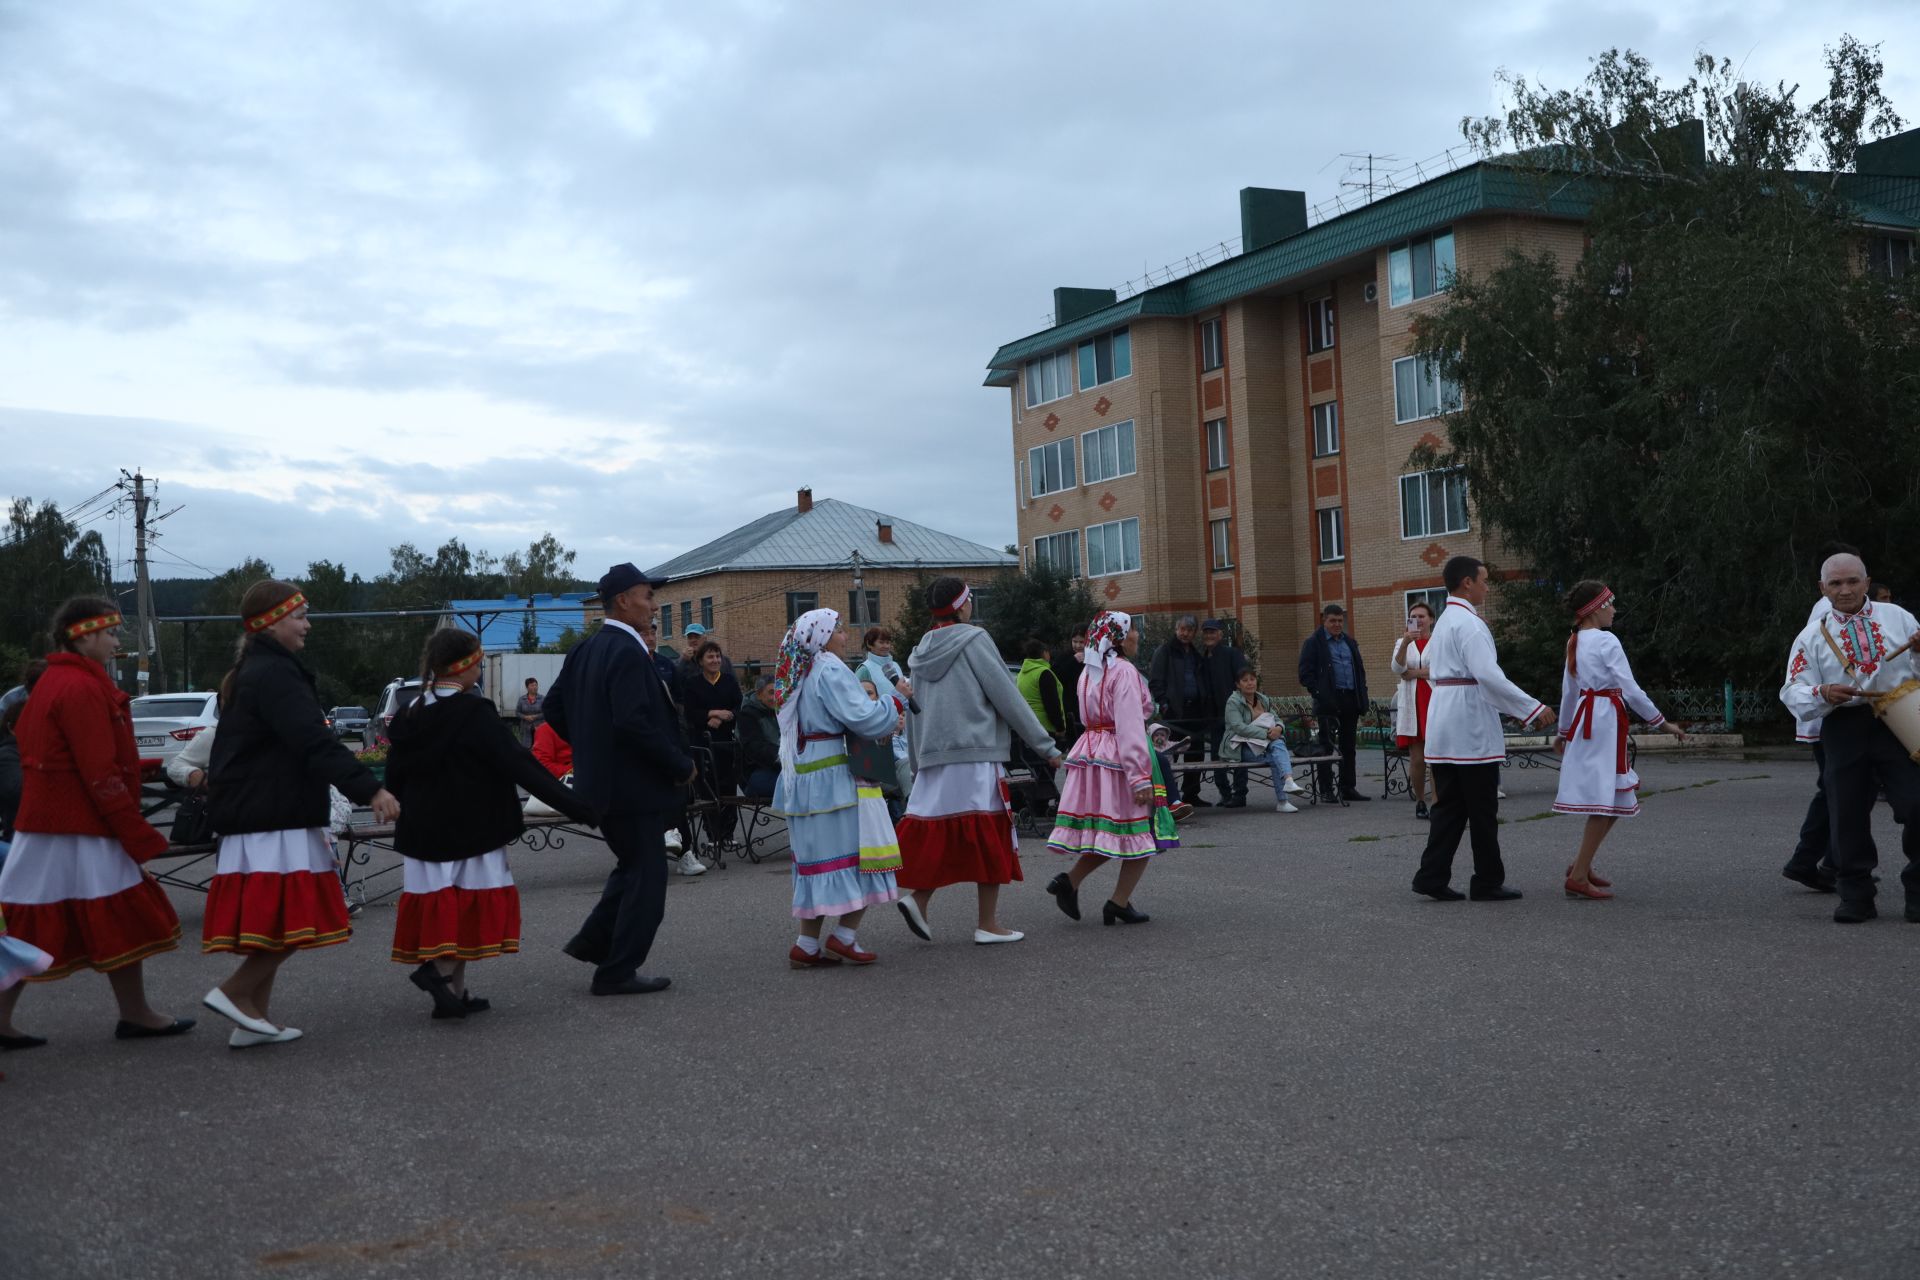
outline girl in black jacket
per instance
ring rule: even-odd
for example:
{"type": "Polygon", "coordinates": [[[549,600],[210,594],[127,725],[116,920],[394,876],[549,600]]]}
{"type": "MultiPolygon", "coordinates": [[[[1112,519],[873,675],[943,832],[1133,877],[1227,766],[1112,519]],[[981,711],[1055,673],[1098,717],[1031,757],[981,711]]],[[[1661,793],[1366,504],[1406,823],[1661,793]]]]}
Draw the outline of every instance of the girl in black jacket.
{"type": "Polygon", "coordinates": [[[504,852],[524,831],[516,783],[577,823],[590,823],[592,811],[571,789],[554,778],[515,737],[488,700],[470,693],[481,676],[482,647],[476,634],[452,628],[436,631],[428,640],[422,661],[423,696],[395,717],[390,730],[388,782],[405,807],[394,840],[404,860],[404,886],[396,918],[392,960],[415,966],[410,980],[434,998],[434,1019],[461,1018],[491,1006],[467,991],[466,962],[519,951],[520,903],[504,852]]]}
{"type": "Polygon", "coordinates": [[[204,998],[206,1005],[237,1024],[229,1046],[241,1048],[297,1040],[301,1031],[273,1023],[268,1008],[277,969],[295,951],[344,943],[351,933],[342,887],[328,835],[330,783],[357,804],[370,804],[377,821],[390,822],[400,814],[397,800],[328,730],[313,678],[297,657],[310,630],[305,599],[295,584],[263,579],[242,596],[243,635],[235,664],[222,682],[220,723],[208,770],[210,824],[222,835],[215,876],[209,886],[203,932],[203,952],[234,952],[246,957],[232,975],[204,998]]]}

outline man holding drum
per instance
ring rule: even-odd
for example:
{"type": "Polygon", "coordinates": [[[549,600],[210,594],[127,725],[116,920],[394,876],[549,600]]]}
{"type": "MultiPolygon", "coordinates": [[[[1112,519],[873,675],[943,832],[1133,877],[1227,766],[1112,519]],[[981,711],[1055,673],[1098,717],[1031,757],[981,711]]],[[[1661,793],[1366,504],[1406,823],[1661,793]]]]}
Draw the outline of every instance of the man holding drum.
{"type": "Polygon", "coordinates": [[[1812,620],[1796,640],[1780,699],[1799,721],[1819,721],[1824,760],[1822,780],[1828,801],[1839,904],[1832,919],[1839,923],[1859,923],[1874,918],[1876,852],[1870,836],[1871,813],[1878,790],[1883,786],[1902,830],[1906,921],[1920,924],[1920,765],[1913,760],[1920,747],[1920,680],[1912,649],[1917,625],[1914,616],[1892,603],[1868,602],[1868,572],[1858,556],[1839,553],[1821,567],[1821,590],[1833,608],[1830,615],[1812,620]]]}

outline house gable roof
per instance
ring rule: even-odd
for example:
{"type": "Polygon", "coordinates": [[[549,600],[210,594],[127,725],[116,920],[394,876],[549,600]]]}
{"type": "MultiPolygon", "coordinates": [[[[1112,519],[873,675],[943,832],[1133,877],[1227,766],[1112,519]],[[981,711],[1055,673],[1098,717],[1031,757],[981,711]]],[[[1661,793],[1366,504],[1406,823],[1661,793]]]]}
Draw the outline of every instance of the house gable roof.
{"type": "Polygon", "coordinates": [[[874,568],[934,568],[1015,565],[1014,556],[922,525],[836,499],[818,499],[806,513],[793,507],[770,513],[649,570],[649,576],[677,580],[723,571],[825,569],[848,565],[857,551],[864,565],[874,568]],[[882,542],[877,529],[882,522],[892,525],[891,541],[882,542]]]}

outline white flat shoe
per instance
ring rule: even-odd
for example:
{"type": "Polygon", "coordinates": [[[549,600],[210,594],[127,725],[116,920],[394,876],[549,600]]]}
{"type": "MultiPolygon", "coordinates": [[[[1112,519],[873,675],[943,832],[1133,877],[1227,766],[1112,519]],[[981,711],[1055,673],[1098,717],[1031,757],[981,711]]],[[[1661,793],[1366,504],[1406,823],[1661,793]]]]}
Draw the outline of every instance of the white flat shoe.
{"type": "Polygon", "coordinates": [[[268,1037],[278,1035],[282,1029],[268,1021],[246,1015],[217,987],[208,992],[202,1001],[206,1007],[236,1023],[239,1027],[252,1034],[268,1037]]]}
{"type": "Polygon", "coordinates": [[[974,941],[976,945],[986,945],[1018,942],[1024,938],[1024,933],[1017,931],[1012,931],[1006,934],[995,934],[977,928],[974,932],[974,941]]]}
{"type": "Polygon", "coordinates": [[[900,898],[896,902],[911,932],[924,941],[932,941],[930,928],[922,912],[911,896],[907,895],[900,898]]]}
{"type": "Polygon", "coordinates": [[[1306,789],[1302,787],[1294,780],[1290,776],[1285,783],[1284,790],[1291,794],[1304,794],[1306,789]]]}
{"type": "Polygon", "coordinates": [[[233,1031],[229,1040],[229,1048],[240,1049],[272,1044],[287,1043],[301,1038],[303,1033],[299,1028],[285,1027],[271,1035],[261,1034],[241,1029],[233,1031]]]}
{"type": "Polygon", "coordinates": [[[1295,813],[1299,812],[1299,808],[1290,802],[1283,801],[1276,805],[1276,812],[1281,813],[1295,813]]]}

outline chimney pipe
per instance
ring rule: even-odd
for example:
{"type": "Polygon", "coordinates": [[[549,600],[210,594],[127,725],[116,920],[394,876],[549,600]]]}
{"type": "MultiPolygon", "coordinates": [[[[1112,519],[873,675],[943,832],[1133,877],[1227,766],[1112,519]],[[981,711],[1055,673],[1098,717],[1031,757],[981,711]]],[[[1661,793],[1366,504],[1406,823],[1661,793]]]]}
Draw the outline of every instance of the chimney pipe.
{"type": "Polygon", "coordinates": [[[812,496],[812,491],[810,487],[803,487],[798,490],[797,501],[797,509],[800,514],[807,514],[812,508],[813,503],[812,496]]]}
{"type": "Polygon", "coordinates": [[[883,544],[893,544],[893,526],[891,522],[885,519],[876,521],[878,541],[883,544]]]}

